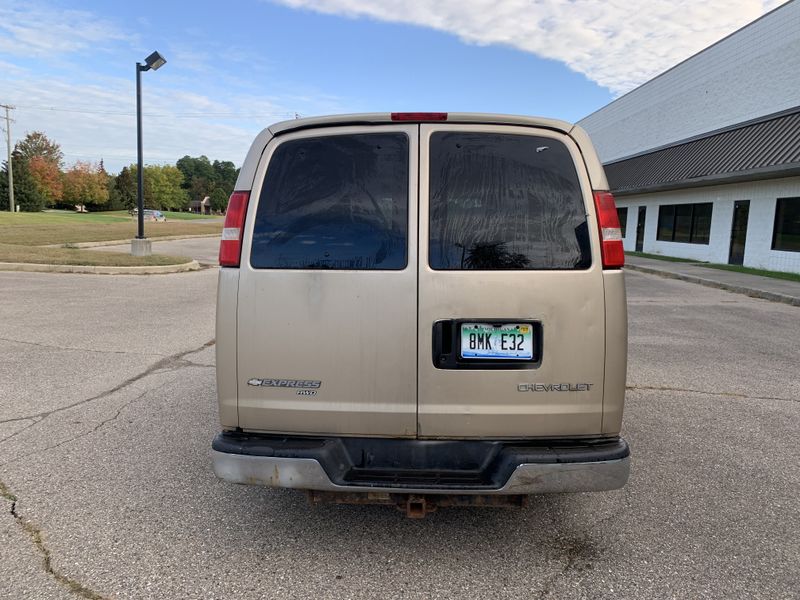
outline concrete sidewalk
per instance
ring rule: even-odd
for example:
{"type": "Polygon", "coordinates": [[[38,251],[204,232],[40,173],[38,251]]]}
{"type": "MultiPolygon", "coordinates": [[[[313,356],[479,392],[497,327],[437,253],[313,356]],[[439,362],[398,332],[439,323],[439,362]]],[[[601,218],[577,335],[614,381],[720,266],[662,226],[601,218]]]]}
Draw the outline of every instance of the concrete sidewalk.
{"type": "MultiPolygon", "coordinates": [[[[177,240],[161,240],[157,238],[152,238],[152,253],[190,257],[202,265],[218,266],[218,258],[220,235],[210,237],[198,238],[188,238],[177,240]]],[[[130,253],[130,240],[124,244],[116,246],[106,246],[90,248],[97,251],[130,253]]]]}
{"type": "Polygon", "coordinates": [[[800,307],[800,283],[796,282],[706,267],[696,263],[666,261],[627,255],[625,268],[633,270],[686,281],[776,302],[780,302],[800,307]]]}

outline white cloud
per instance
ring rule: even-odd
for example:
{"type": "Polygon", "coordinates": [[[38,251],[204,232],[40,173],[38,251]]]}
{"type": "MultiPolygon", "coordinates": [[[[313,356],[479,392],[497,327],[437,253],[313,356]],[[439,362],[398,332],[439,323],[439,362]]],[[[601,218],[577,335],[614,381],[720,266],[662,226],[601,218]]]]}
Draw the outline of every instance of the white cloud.
{"type": "Polygon", "coordinates": [[[97,48],[103,44],[124,41],[133,41],[133,37],[126,34],[113,23],[98,18],[90,12],[75,10],[56,10],[52,8],[34,4],[19,3],[0,6],[0,52],[20,56],[44,56],[59,57],[67,53],[97,48]]]}
{"type": "Polygon", "coordinates": [[[11,63],[1,60],[0,61],[0,72],[7,76],[10,75],[19,75],[25,73],[27,70],[23,68],[11,63]]]}
{"type": "MultiPolygon", "coordinates": [[[[733,6],[719,0],[710,0],[704,4],[686,0],[665,1],[641,0],[634,11],[622,0],[576,0],[569,2],[550,0],[443,0],[425,5],[407,0],[279,0],[286,4],[336,14],[415,24],[451,33],[474,44],[504,44],[560,61],[618,93],[636,85],[762,14],[765,8],[759,0],[741,0],[733,6]]],[[[0,101],[16,105],[12,132],[18,140],[28,131],[40,130],[61,144],[67,161],[102,159],[112,172],[135,161],[135,109],[131,57],[144,56],[132,29],[147,28],[142,23],[121,25],[85,11],[67,10],[43,4],[0,0],[0,101]],[[123,78],[99,75],[116,68],[125,64],[123,78]]],[[[254,71],[270,73],[275,57],[263,57],[249,49],[227,44],[209,45],[200,31],[167,44],[169,77],[158,75],[144,77],[144,138],[146,162],[173,162],[182,156],[205,154],[212,159],[241,161],[256,132],[268,124],[292,116],[295,110],[305,115],[343,112],[342,100],[314,87],[313,83],[279,82],[270,77],[270,95],[265,95],[254,71]],[[247,66],[247,77],[208,67],[209,56],[221,56],[247,66]]]]}
{"type": "MultiPolygon", "coordinates": [[[[62,145],[66,164],[79,160],[97,161],[102,158],[108,171],[115,171],[136,161],[135,108],[132,83],[124,79],[106,78],[91,84],[80,84],[65,80],[50,79],[45,87],[38,77],[21,77],[13,81],[16,107],[12,131],[14,139],[21,139],[27,131],[40,130],[62,145]]],[[[256,133],[269,123],[291,118],[294,112],[274,99],[255,95],[227,94],[223,102],[193,91],[164,87],[149,81],[143,107],[145,163],[170,163],[187,154],[194,156],[204,154],[212,159],[227,160],[240,164],[256,133]],[[229,115],[242,115],[233,120],[229,115]]]]}
{"type": "MultiPolygon", "coordinates": [[[[107,169],[112,172],[136,161],[135,105],[132,57],[144,56],[146,49],[137,48],[137,36],[117,24],[85,11],[65,10],[54,5],[0,2],[0,102],[17,106],[12,113],[12,143],[31,131],[43,131],[62,146],[67,165],[77,160],[103,161],[107,169]],[[130,78],[103,76],[96,69],[112,70],[122,63],[129,67],[130,78]],[[26,66],[14,65],[17,60],[26,66]]],[[[225,55],[226,60],[246,64],[251,71],[269,69],[269,61],[235,45],[193,40],[190,35],[167,45],[169,77],[147,75],[143,78],[144,146],[146,163],[170,163],[187,154],[240,163],[257,132],[270,123],[290,118],[298,111],[303,114],[341,112],[337,100],[310,88],[305,99],[296,97],[297,86],[289,92],[275,84],[273,96],[264,96],[252,80],[237,78],[212,66],[211,54],[225,55]]]]}
{"type": "Polygon", "coordinates": [[[626,92],[755,19],[780,4],[783,0],[704,0],[571,0],[437,0],[424,2],[417,0],[276,0],[287,6],[352,17],[366,17],[379,20],[424,26],[456,35],[465,42],[482,45],[503,44],[545,58],[557,60],[617,94],[626,92]]]}

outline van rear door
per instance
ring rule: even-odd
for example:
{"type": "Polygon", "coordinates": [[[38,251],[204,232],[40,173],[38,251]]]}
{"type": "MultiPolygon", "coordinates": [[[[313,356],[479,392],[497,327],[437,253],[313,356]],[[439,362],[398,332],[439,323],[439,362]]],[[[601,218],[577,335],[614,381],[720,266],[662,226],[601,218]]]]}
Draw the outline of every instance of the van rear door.
{"type": "Polygon", "coordinates": [[[417,256],[417,220],[418,125],[391,125],[385,126],[332,127],[303,130],[279,136],[268,145],[257,171],[245,228],[238,297],[238,420],[248,430],[285,433],[411,437],[416,436],[417,256]]]}
{"type": "Polygon", "coordinates": [[[418,433],[419,437],[492,438],[560,437],[598,434],[601,430],[605,338],[603,276],[590,182],[577,145],[564,133],[525,127],[443,124],[420,126],[420,212],[418,370],[418,433]]]}

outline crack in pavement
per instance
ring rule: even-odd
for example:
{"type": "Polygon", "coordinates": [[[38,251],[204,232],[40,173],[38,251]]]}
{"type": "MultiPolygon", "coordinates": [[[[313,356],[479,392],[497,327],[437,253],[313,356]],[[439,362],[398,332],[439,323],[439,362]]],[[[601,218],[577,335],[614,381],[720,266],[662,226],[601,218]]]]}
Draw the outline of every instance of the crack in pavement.
{"type": "Polygon", "coordinates": [[[27,425],[7,436],[1,439],[0,440],[0,444],[12,439],[18,435],[29,429],[37,424],[43,420],[42,418],[31,418],[31,423],[27,425]]]}
{"type": "Polygon", "coordinates": [[[60,407],[52,410],[4,420],[0,420],[0,424],[22,421],[32,419],[44,419],[50,416],[93,401],[105,398],[119,391],[156,372],[167,372],[188,366],[196,366],[209,367],[209,365],[202,365],[184,360],[183,357],[199,352],[215,344],[215,338],[198,347],[180,352],[163,358],[150,366],[140,373],[127,379],[114,387],[90,398],[81,400],[66,406],[60,407]]]}
{"type": "Polygon", "coordinates": [[[771,397],[751,396],[744,394],[733,392],[713,392],[701,390],[682,388],[678,388],[663,386],[652,386],[626,385],[626,390],[657,391],[666,391],[684,393],[690,393],[702,395],[706,395],[724,397],[731,397],[739,399],[776,401],[791,402],[800,402],[800,399],[777,397],[771,397]]]}
{"type": "MultiPolygon", "coordinates": [[[[10,512],[16,523],[26,534],[42,557],[42,567],[45,573],[79,597],[91,600],[105,600],[106,597],[80,582],[55,569],[52,563],[52,553],[45,543],[42,529],[30,520],[24,518],[17,509],[19,499],[4,482],[0,479],[0,497],[11,503],[10,512]]],[[[33,422],[1,441],[6,441],[35,425],[52,415],[93,401],[105,398],[154,373],[171,371],[189,367],[212,367],[184,359],[185,357],[203,350],[213,345],[216,341],[212,339],[198,347],[163,358],[143,371],[108,390],[94,396],[66,406],[28,416],[5,420],[0,423],[7,423],[29,420],[33,422]]],[[[47,451],[96,432],[107,424],[117,419],[125,408],[147,395],[167,385],[167,381],[156,388],[146,390],[134,398],[121,405],[113,416],[103,420],[90,430],[54,445],[34,453],[47,451]]]]}
{"type": "Polygon", "coordinates": [[[146,390],[134,398],[122,404],[113,416],[103,420],[91,429],[50,446],[11,458],[0,463],[0,466],[6,466],[18,461],[52,450],[87,436],[92,435],[105,425],[117,419],[123,410],[152,392],[155,392],[166,386],[170,382],[165,382],[159,386],[146,390]]]}
{"type": "Polygon", "coordinates": [[[44,542],[42,529],[31,521],[24,518],[17,509],[18,497],[0,480],[0,496],[11,502],[10,513],[16,523],[30,539],[36,549],[42,557],[42,567],[46,574],[50,576],[60,584],[65,586],[71,592],[79,597],[91,600],[105,600],[106,597],[96,592],[87,586],[55,569],[52,563],[52,553],[44,542]]]}
{"type": "Polygon", "coordinates": [[[10,338],[0,337],[0,341],[3,341],[52,349],[87,352],[91,353],[112,354],[138,355],[151,356],[164,356],[164,355],[157,353],[134,352],[126,351],[102,350],[91,349],[76,347],[62,346],[54,344],[48,344],[21,340],[10,338]]]}

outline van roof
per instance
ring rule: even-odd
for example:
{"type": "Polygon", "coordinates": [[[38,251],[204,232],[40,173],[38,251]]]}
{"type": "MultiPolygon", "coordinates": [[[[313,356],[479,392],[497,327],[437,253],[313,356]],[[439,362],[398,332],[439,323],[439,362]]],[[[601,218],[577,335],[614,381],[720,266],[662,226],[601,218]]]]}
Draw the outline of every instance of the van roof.
{"type": "MultiPolygon", "coordinates": [[[[280,122],[267,127],[272,135],[277,135],[296,130],[314,127],[402,122],[464,123],[497,124],[520,125],[548,128],[567,133],[573,128],[573,124],[564,121],[539,117],[485,113],[464,113],[460,112],[438,113],[432,114],[446,114],[446,120],[422,118],[402,121],[393,121],[392,113],[359,113],[294,119],[280,122]]],[[[423,115],[432,113],[417,113],[423,115]]]]}
{"type": "Polygon", "coordinates": [[[446,120],[421,118],[417,120],[392,121],[392,113],[361,113],[293,119],[276,123],[261,131],[252,144],[240,171],[236,184],[236,190],[251,190],[258,162],[268,142],[273,137],[293,131],[310,128],[343,125],[363,125],[387,123],[448,123],[503,125],[517,125],[549,129],[563,133],[573,138],[581,150],[594,190],[608,190],[608,184],[601,164],[598,159],[588,135],[581,127],[565,121],[540,117],[486,113],[470,113],[454,112],[446,113],[446,120]]]}

